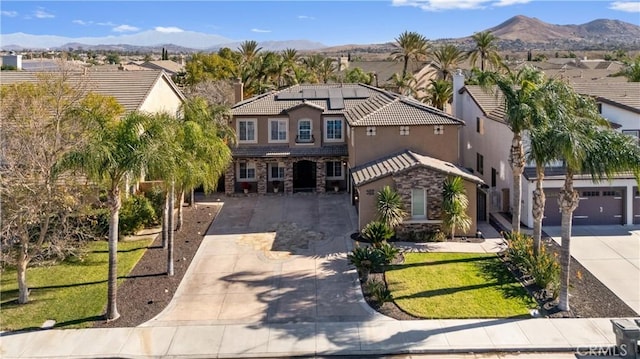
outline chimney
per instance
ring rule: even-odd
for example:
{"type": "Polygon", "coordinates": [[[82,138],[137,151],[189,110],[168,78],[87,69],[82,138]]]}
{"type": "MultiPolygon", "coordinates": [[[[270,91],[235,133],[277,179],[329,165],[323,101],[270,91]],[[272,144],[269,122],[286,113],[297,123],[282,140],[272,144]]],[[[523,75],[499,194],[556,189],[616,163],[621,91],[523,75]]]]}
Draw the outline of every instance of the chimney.
{"type": "Polygon", "coordinates": [[[235,103],[239,103],[239,102],[243,101],[243,84],[240,78],[238,78],[234,81],[233,85],[234,91],[234,99],[235,103]]]}
{"type": "Polygon", "coordinates": [[[452,110],[452,114],[457,118],[462,119],[462,111],[461,96],[459,92],[465,85],[465,77],[461,69],[457,69],[453,76],[453,91],[452,110]]]}

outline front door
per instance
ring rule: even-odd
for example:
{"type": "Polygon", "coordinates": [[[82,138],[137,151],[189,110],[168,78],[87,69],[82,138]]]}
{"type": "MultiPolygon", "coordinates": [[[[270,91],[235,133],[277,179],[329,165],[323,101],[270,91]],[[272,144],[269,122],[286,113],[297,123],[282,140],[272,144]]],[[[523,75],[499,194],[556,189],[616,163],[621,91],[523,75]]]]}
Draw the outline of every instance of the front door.
{"type": "Polygon", "coordinates": [[[293,168],[293,188],[294,192],[311,192],[315,191],[316,185],[316,163],[311,161],[304,160],[294,163],[293,168]]]}

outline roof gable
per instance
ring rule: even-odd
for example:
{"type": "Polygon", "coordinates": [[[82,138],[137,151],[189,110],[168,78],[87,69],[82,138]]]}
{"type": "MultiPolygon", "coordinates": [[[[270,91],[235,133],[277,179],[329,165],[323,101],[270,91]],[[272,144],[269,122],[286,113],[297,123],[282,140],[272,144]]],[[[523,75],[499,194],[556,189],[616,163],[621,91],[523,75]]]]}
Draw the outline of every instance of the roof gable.
{"type": "Polygon", "coordinates": [[[459,176],[466,180],[478,183],[485,183],[482,179],[470,173],[464,169],[449,162],[443,161],[432,157],[421,155],[412,151],[406,150],[406,151],[373,161],[354,168],[352,171],[352,175],[355,185],[358,186],[375,181],[388,176],[398,173],[421,167],[431,169],[448,175],[459,176]]]}

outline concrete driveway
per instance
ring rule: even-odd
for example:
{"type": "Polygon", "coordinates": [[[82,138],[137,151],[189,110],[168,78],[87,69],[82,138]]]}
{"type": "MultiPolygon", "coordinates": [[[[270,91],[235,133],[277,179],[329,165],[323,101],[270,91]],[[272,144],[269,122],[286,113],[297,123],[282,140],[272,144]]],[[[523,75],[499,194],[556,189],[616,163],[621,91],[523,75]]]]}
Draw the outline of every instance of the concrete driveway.
{"type": "Polygon", "coordinates": [[[356,272],[348,265],[346,254],[351,248],[350,234],[356,230],[356,214],[346,194],[298,194],[290,196],[223,197],[223,207],[204,239],[172,301],[164,311],[142,326],[193,325],[243,323],[283,323],[361,321],[381,316],[366,305],[361,293],[356,272]]]}
{"type": "MultiPolygon", "coordinates": [[[[599,280],[611,290],[637,313],[640,314],[640,226],[574,226],[572,230],[571,255],[577,260],[599,280]]],[[[544,227],[543,230],[557,242],[561,245],[560,232],[561,227],[544,227]]]]}

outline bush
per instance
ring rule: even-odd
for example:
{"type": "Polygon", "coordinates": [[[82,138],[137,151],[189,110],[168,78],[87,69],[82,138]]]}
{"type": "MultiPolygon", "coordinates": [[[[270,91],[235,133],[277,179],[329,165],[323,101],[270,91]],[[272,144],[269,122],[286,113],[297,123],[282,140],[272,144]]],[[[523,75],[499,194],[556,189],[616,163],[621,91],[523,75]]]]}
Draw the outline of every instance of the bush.
{"type": "Polygon", "coordinates": [[[356,247],[352,252],[347,255],[347,258],[350,264],[353,264],[360,273],[361,274],[365,274],[369,272],[380,272],[383,268],[386,263],[383,254],[379,251],[371,247],[356,247]]]}
{"type": "Polygon", "coordinates": [[[380,221],[373,221],[366,225],[361,234],[364,239],[372,243],[374,247],[378,247],[389,239],[393,236],[393,232],[391,228],[385,223],[380,221]]]}
{"type": "Polygon", "coordinates": [[[541,288],[550,292],[554,298],[558,296],[560,268],[555,256],[548,252],[544,246],[541,246],[539,254],[535,256],[533,250],[533,237],[520,233],[511,232],[504,235],[508,243],[507,255],[511,262],[519,268],[524,273],[531,276],[536,284],[541,288]]]}
{"type": "Polygon", "coordinates": [[[384,259],[385,266],[391,263],[395,257],[399,254],[400,250],[396,247],[388,243],[382,243],[382,244],[374,250],[379,251],[381,255],[384,259]]]}
{"type": "Polygon", "coordinates": [[[384,303],[393,301],[393,296],[384,283],[376,280],[371,281],[367,282],[366,287],[367,292],[374,298],[374,300],[380,304],[384,304],[384,303]]]}
{"type": "Polygon", "coordinates": [[[165,192],[158,186],[153,186],[150,190],[144,193],[144,195],[151,203],[155,213],[157,219],[162,219],[165,203],[165,192]]]}
{"type": "Polygon", "coordinates": [[[131,235],[146,227],[152,226],[157,224],[158,219],[150,200],[143,195],[134,195],[124,200],[120,211],[119,220],[119,230],[122,235],[131,235]]]}

